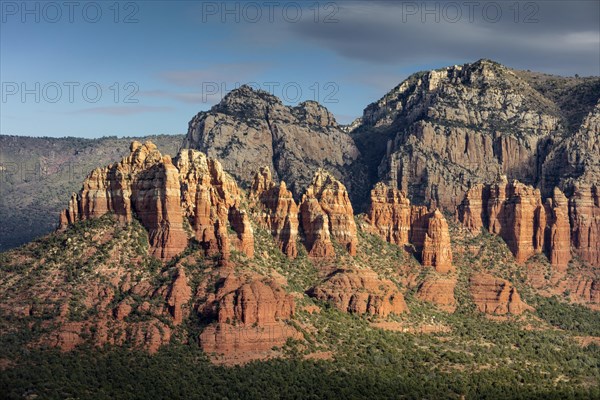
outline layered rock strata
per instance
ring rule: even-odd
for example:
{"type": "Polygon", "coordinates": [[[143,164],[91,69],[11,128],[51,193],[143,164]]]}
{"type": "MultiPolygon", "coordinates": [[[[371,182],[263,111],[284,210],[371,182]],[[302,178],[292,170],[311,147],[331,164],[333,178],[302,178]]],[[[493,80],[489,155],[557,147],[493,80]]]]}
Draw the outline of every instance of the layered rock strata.
{"type": "Polygon", "coordinates": [[[330,302],[340,311],[357,314],[367,314],[385,317],[391,314],[400,314],[408,311],[404,298],[394,283],[389,280],[379,278],[374,271],[366,270],[338,270],[326,280],[309,291],[310,295],[320,300],[330,302]]]}
{"type": "Polygon", "coordinates": [[[400,190],[387,186],[382,183],[377,183],[371,192],[371,200],[367,216],[367,220],[372,232],[388,242],[402,247],[408,244],[413,244],[420,255],[423,266],[432,266],[439,272],[446,273],[452,271],[452,252],[447,221],[439,210],[429,213],[426,207],[411,205],[410,201],[400,190]]]}
{"type": "Polygon", "coordinates": [[[521,314],[527,310],[533,309],[522,301],[516,289],[511,283],[505,280],[486,273],[474,273],[469,280],[470,291],[477,309],[481,312],[488,314],[504,315],[509,313],[515,315],[521,314]]]}
{"type": "Polygon", "coordinates": [[[182,150],[177,157],[174,165],[169,156],[162,156],[151,142],[142,143],[132,142],[131,154],[118,163],[94,170],[85,181],[79,194],[71,197],[68,208],[60,214],[59,229],[80,220],[98,217],[113,212],[122,223],[131,222],[132,218],[137,218],[148,231],[151,253],[162,260],[169,260],[183,251],[188,245],[188,235],[184,229],[184,224],[189,224],[195,238],[209,255],[219,253],[226,259],[232,247],[249,257],[253,257],[254,247],[253,232],[249,218],[240,205],[242,194],[232,177],[225,173],[220,163],[195,150],[182,150]],[[234,231],[231,235],[228,231],[228,226],[234,231]]]}
{"type": "Polygon", "coordinates": [[[452,313],[456,310],[456,302],[454,294],[454,290],[457,282],[456,279],[450,278],[443,278],[429,277],[420,284],[416,296],[418,299],[432,303],[442,310],[452,313]]]}
{"type": "Polygon", "coordinates": [[[292,259],[296,257],[298,253],[297,246],[297,241],[299,225],[298,215],[299,211],[298,207],[286,185],[282,180],[278,185],[272,179],[271,170],[267,167],[261,167],[254,177],[251,189],[251,198],[258,203],[260,210],[257,219],[263,226],[270,231],[276,242],[280,250],[288,257],[292,259]]]}
{"type": "Polygon", "coordinates": [[[153,143],[149,142],[144,143],[134,142],[130,146],[131,154],[120,162],[103,168],[97,168],[87,177],[79,194],[71,197],[68,208],[61,213],[58,228],[64,228],[68,224],[81,220],[98,217],[108,213],[114,213],[121,222],[130,222],[135,215],[148,231],[151,248],[150,252],[157,257],[166,260],[181,252],[187,245],[188,239],[183,227],[183,214],[180,203],[180,195],[178,173],[169,156],[162,156],[153,143]]]}
{"type": "Polygon", "coordinates": [[[310,256],[317,258],[328,258],[335,254],[331,240],[335,240],[339,244],[344,247],[351,256],[356,255],[358,241],[353,209],[345,186],[331,175],[323,170],[319,170],[315,175],[311,184],[303,196],[300,206],[300,219],[305,236],[306,246],[310,256]]]}
{"type": "MultiPolygon", "coordinates": [[[[556,133],[563,130],[560,110],[552,101],[533,89],[526,79],[510,69],[489,60],[481,60],[473,63],[415,74],[393,89],[382,98],[365,109],[362,118],[362,130],[387,135],[388,141],[378,169],[378,178],[404,191],[414,200],[450,211],[454,210],[471,185],[490,181],[500,173],[529,184],[537,182],[547,144],[556,133]]],[[[365,147],[359,147],[362,153],[369,154],[368,140],[365,147]]]]}
{"type": "Polygon", "coordinates": [[[242,185],[251,186],[254,172],[264,165],[268,166],[276,178],[287,181],[293,194],[299,197],[309,184],[317,169],[325,167],[352,190],[354,194],[366,193],[368,186],[365,174],[365,169],[359,159],[360,154],[353,140],[337,123],[333,115],[324,107],[313,101],[307,101],[292,107],[284,105],[280,99],[267,92],[245,85],[231,91],[216,105],[209,110],[198,113],[189,123],[188,132],[182,147],[197,149],[218,160],[242,185]]]}
{"type": "Polygon", "coordinates": [[[200,334],[200,344],[205,352],[228,355],[258,353],[268,352],[275,346],[282,346],[288,338],[298,338],[299,334],[294,328],[285,324],[285,320],[290,319],[295,313],[295,303],[293,297],[285,292],[276,282],[255,274],[239,276],[231,274],[224,278],[220,287],[214,294],[209,295],[206,306],[203,310],[205,317],[216,320],[200,334]]]}
{"type": "Polygon", "coordinates": [[[536,253],[544,252],[557,271],[565,272],[574,252],[582,260],[596,266],[600,265],[600,203],[597,185],[576,184],[572,197],[567,198],[560,189],[555,188],[551,197],[542,203],[540,191],[516,181],[509,183],[505,178],[491,185],[477,185],[470,190],[457,210],[457,219],[474,233],[484,228],[495,234],[500,235],[505,241],[518,262],[523,262],[536,253]]]}

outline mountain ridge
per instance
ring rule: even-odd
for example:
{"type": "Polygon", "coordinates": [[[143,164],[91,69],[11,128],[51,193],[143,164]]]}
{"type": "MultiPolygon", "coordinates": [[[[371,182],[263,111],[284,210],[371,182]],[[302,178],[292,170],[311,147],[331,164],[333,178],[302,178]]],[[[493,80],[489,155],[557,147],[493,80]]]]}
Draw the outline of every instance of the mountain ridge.
{"type": "Polygon", "coordinates": [[[577,333],[600,337],[594,326],[600,307],[600,203],[593,159],[597,121],[592,111],[564,147],[573,163],[583,166],[581,174],[563,180],[574,187],[569,194],[554,186],[551,198],[526,180],[539,175],[539,169],[523,171],[525,183],[503,174],[502,165],[529,165],[531,151],[542,151],[550,133],[561,128],[560,117],[535,108],[544,103],[516,91],[524,82],[505,83],[505,68],[484,60],[475,66],[451,68],[413,76],[376,107],[368,107],[360,127],[347,134],[325,108],[311,101],[290,108],[269,94],[243,87],[225,97],[223,102],[193,118],[184,144],[199,139],[212,155],[182,146],[174,157],[162,153],[154,143],[133,141],[122,160],[92,169],[59,217],[56,233],[0,255],[0,267],[5,279],[0,283],[1,307],[0,339],[17,330],[22,346],[59,348],[63,351],[77,351],[88,346],[130,347],[154,354],[177,344],[200,347],[212,363],[231,365],[298,355],[352,360],[353,351],[345,348],[344,330],[359,335],[356,328],[416,335],[440,335],[461,347],[460,326],[467,320],[500,320],[513,332],[540,324],[548,331],[563,323],[554,316],[570,309],[588,319],[566,329],[569,335],[577,333]],[[413,168],[409,176],[429,175],[442,165],[448,149],[464,148],[437,179],[447,179],[445,187],[431,191],[431,180],[403,188],[403,179],[412,182],[402,167],[391,181],[389,170],[373,183],[354,138],[380,134],[386,141],[386,151],[377,167],[381,171],[395,159],[412,165],[415,154],[425,155],[424,172],[413,168]],[[473,141],[488,144],[492,155],[517,149],[517,157],[501,158],[477,179],[452,180],[454,168],[481,150],[473,141]],[[316,154],[300,171],[291,168],[304,162],[305,147],[300,142],[314,137],[332,147],[341,137],[348,146],[333,156],[345,159],[347,149],[357,150],[347,164],[331,163],[316,154]],[[498,131],[494,121],[508,113],[515,116],[506,124],[525,127],[521,133],[498,131]],[[454,188],[456,206],[450,208],[441,201],[447,187],[454,188]],[[342,344],[326,330],[341,321],[342,344]],[[481,130],[451,121],[482,121],[481,130]],[[464,104],[486,104],[461,115],[464,104]],[[417,190],[430,190],[430,201],[423,201],[417,190]],[[246,152],[248,145],[253,150],[241,161],[235,156],[246,152]],[[269,139],[262,148],[252,137],[269,139]],[[365,205],[356,192],[367,190],[365,205]],[[288,183],[279,175],[299,180],[288,183]],[[22,334],[34,325],[32,335],[22,334]],[[363,173],[352,177],[353,168],[363,173]],[[272,158],[257,156],[266,151],[272,158]],[[506,109],[497,105],[506,100],[506,109]]]}

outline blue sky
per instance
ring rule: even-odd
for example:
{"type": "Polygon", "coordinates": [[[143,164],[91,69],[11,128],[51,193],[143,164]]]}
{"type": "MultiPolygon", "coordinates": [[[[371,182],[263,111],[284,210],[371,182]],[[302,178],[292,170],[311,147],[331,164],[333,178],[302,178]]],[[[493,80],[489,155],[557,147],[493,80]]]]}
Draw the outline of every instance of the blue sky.
{"type": "Polygon", "coordinates": [[[470,10],[465,2],[330,2],[287,2],[97,1],[77,1],[72,10],[62,2],[21,2],[3,1],[0,37],[0,75],[2,86],[0,133],[21,135],[98,137],[106,135],[129,136],[166,133],[186,133],[188,120],[198,112],[207,109],[238,84],[246,83],[270,91],[291,105],[307,99],[320,101],[334,113],[339,122],[346,123],[361,115],[363,109],[413,72],[490,58],[512,67],[565,75],[600,75],[600,7],[597,1],[568,2],[524,2],[518,3],[483,1],[470,10]]]}

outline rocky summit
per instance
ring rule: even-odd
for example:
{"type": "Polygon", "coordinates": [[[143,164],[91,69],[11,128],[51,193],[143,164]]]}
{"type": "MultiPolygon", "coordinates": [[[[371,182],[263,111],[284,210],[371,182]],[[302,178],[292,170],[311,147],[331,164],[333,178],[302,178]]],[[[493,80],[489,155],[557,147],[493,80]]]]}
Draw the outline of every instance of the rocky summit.
{"type": "Polygon", "coordinates": [[[367,171],[360,160],[360,152],[352,138],[345,133],[328,110],[316,102],[308,101],[293,107],[286,106],[276,97],[264,91],[255,90],[248,86],[242,86],[228,93],[221,102],[206,112],[200,112],[191,121],[182,147],[197,149],[221,161],[224,167],[246,188],[252,183],[253,173],[263,166],[269,167],[275,178],[290,182],[290,188],[297,198],[311,181],[316,170],[324,166],[358,195],[368,190],[363,179],[367,171]]]}
{"type": "Polygon", "coordinates": [[[565,78],[514,70],[488,60],[414,74],[364,110],[362,117],[349,126],[340,126],[326,108],[313,101],[289,107],[268,93],[243,86],[230,92],[221,102],[193,117],[178,154],[164,155],[152,141],[132,141],[128,154],[88,173],[79,190],[66,198],[54,232],[0,255],[0,343],[7,350],[0,354],[0,371],[11,371],[26,354],[49,354],[65,361],[78,354],[93,354],[114,368],[140,366],[116,361],[123,353],[144,367],[167,360],[186,360],[176,371],[187,378],[190,365],[199,366],[211,382],[221,373],[291,374],[307,381],[339,378],[343,384],[373,375],[419,377],[410,388],[433,382],[458,399],[470,390],[468,382],[488,382],[491,388],[506,377],[512,385],[542,393],[549,388],[579,391],[597,398],[597,365],[600,337],[600,215],[599,148],[600,78],[565,78]],[[572,102],[563,99],[566,89],[580,93],[572,102]],[[215,369],[212,364],[244,367],[215,369]]]}
{"type": "Polygon", "coordinates": [[[600,79],[596,77],[583,79],[565,78],[511,69],[490,60],[481,60],[473,63],[414,74],[377,101],[366,108],[361,119],[361,124],[352,131],[361,152],[370,163],[371,176],[404,190],[414,200],[453,210],[468,189],[478,183],[491,183],[501,174],[539,188],[545,197],[550,196],[555,186],[570,194],[574,182],[594,183],[598,181],[598,123],[600,79]],[[581,93],[566,101],[570,93],[581,93]]]}

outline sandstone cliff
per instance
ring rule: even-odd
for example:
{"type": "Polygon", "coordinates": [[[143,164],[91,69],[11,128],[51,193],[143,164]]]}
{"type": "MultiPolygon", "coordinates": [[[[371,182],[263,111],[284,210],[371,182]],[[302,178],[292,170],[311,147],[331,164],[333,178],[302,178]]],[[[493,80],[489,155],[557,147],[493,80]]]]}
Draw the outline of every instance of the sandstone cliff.
{"type": "MultiPolygon", "coordinates": [[[[379,100],[366,108],[362,117],[345,127],[337,124],[331,113],[319,104],[309,101],[294,107],[286,106],[274,96],[245,86],[234,90],[210,110],[196,115],[190,122],[182,148],[196,148],[221,162],[245,189],[252,183],[253,173],[266,163],[277,181],[285,180],[297,203],[317,168],[326,168],[347,187],[355,212],[364,212],[368,204],[368,191],[376,182],[383,181],[402,190],[413,203],[452,212],[468,189],[479,183],[492,182],[499,173],[540,189],[544,199],[551,196],[557,186],[569,197],[573,196],[575,184],[599,185],[600,77],[563,77],[527,71],[514,70],[487,60],[413,74],[379,100]]],[[[45,177],[57,177],[55,161],[76,160],[76,165],[97,166],[121,156],[121,151],[80,149],[70,143],[46,141],[46,145],[31,164],[39,163],[43,184],[28,181],[7,185],[6,201],[0,215],[10,226],[11,235],[0,241],[0,247],[31,236],[31,232],[47,233],[47,219],[39,209],[49,210],[50,204],[39,205],[40,201],[54,196],[55,182],[45,177]],[[13,224],[15,218],[25,218],[29,224],[13,224]],[[32,223],[33,215],[42,222],[42,228],[32,223]]],[[[9,167],[30,159],[18,147],[31,140],[4,136],[2,157],[9,167]]],[[[101,139],[106,148],[115,147],[123,140],[101,139]]],[[[156,138],[165,145],[172,146],[172,138],[156,138]]],[[[52,200],[52,209],[63,200],[52,200]]],[[[14,178],[18,175],[7,170],[6,174],[14,178]]]]}
{"type": "Polygon", "coordinates": [[[429,213],[425,206],[413,206],[403,193],[397,189],[389,187],[382,183],[377,183],[371,192],[371,201],[368,211],[367,220],[372,232],[388,242],[401,246],[413,244],[420,256],[423,265],[433,267],[439,272],[446,273],[452,271],[452,252],[447,221],[439,210],[429,213]]]}
{"type": "Polygon", "coordinates": [[[576,254],[589,263],[596,266],[600,266],[600,191],[597,185],[589,186],[591,185],[582,184],[576,187],[574,195],[569,200],[569,215],[571,227],[571,243],[576,254]]]}
{"type": "Polygon", "coordinates": [[[191,225],[195,238],[209,255],[220,253],[224,259],[228,258],[231,246],[251,258],[254,251],[253,231],[248,216],[240,207],[242,195],[236,183],[223,169],[220,163],[195,150],[183,149],[177,157],[175,166],[169,156],[162,156],[151,142],[142,143],[132,142],[131,154],[120,162],[107,167],[94,170],[85,181],[79,194],[72,196],[67,209],[62,212],[59,221],[59,230],[79,220],[99,217],[113,212],[122,223],[128,223],[136,217],[148,231],[152,254],[161,259],[168,260],[182,252],[188,245],[188,235],[184,230],[184,223],[191,225]],[[229,234],[228,227],[235,233],[229,234]]]}
{"type": "Polygon", "coordinates": [[[485,273],[477,273],[472,275],[469,281],[470,287],[470,291],[473,297],[473,300],[479,311],[485,313],[503,315],[509,313],[515,315],[520,314],[527,310],[533,310],[530,306],[526,305],[521,299],[517,291],[510,282],[503,279],[497,278],[492,275],[485,273]]]}
{"type": "Polygon", "coordinates": [[[546,246],[551,264],[558,270],[562,272],[566,271],[568,264],[571,259],[571,252],[570,229],[568,205],[568,200],[559,188],[555,188],[552,198],[547,199],[546,204],[546,217],[547,221],[546,234],[546,246]]]}
{"type": "MultiPolygon", "coordinates": [[[[473,64],[414,75],[368,109],[363,117],[344,130],[326,109],[311,101],[289,108],[271,95],[244,87],[231,93],[218,105],[192,119],[186,143],[212,154],[214,159],[197,150],[184,149],[175,157],[163,156],[152,143],[132,143],[130,154],[119,162],[93,171],[60,217],[60,232],[0,259],[4,278],[0,284],[0,313],[41,335],[31,345],[48,345],[70,350],[81,344],[136,346],[153,352],[170,342],[198,343],[212,357],[234,357],[235,362],[314,347],[308,338],[323,338],[321,328],[340,328],[326,323],[337,318],[355,321],[360,316],[383,318],[409,311],[397,281],[416,291],[415,297],[450,313],[473,300],[479,312],[517,315],[528,309],[510,281],[473,270],[506,268],[501,275],[515,273],[507,252],[483,252],[484,244],[472,243],[473,237],[456,228],[456,253],[451,251],[449,226],[441,210],[449,211],[466,193],[456,215],[474,234],[484,228],[502,237],[519,263],[544,251],[554,268],[550,271],[536,258],[529,264],[539,268],[534,294],[561,294],[561,299],[596,308],[600,300],[597,268],[599,264],[600,206],[597,179],[598,106],[566,121],[560,101],[545,94],[521,74],[486,60],[473,64]],[[359,230],[353,213],[363,209],[361,194],[380,178],[388,182],[374,185],[369,206],[359,230]],[[329,309],[321,314],[313,299],[331,303],[337,310],[358,315],[349,319],[329,309]],[[296,302],[315,314],[295,316],[296,302]],[[255,242],[253,225],[270,231],[255,242]],[[249,196],[226,170],[250,188],[249,196]],[[547,191],[553,171],[557,173],[557,184],[547,191]],[[273,254],[271,246],[277,246],[288,258],[273,254]],[[502,173],[508,178],[487,185],[502,173]],[[412,256],[434,271],[422,269],[412,256]],[[471,295],[464,291],[467,276],[471,295]],[[325,268],[314,260],[326,259],[325,268]]],[[[420,320],[439,315],[409,297],[420,320]]],[[[428,328],[414,326],[408,332],[425,332],[428,328]]],[[[433,328],[450,335],[451,326],[433,328]]]]}
{"type": "Polygon", "coordinates": [[[335,272],[323,282],[310,290],[309,294],[320,300],[330,302],[341,311],[350,313],[378,315],[384,317],[391,313],[400,314],[408,311],[403,295],[399,291],[394,283],[388,280],[380,279],[374,271],[364,270],[340,270],[335,272]]]}
{"type": "Polygon", "coordinates": [[[264,227],[270,230],[277,243],[280,250],[290,258],[294,258],[298,255],[296,240],[297,242],[299,224],[298,215],[298,207],[286,185],[282,180],[279,185],[273,182],[271,173],[269,167],[261,167],[254,177],[251,189],[251,199],[257,202],[259,207],[259,214],[257,218],[264,227]]]}
{"type": "Polygon", "coordinates": [[[553,103],[536,92],[523,80],[509,69],[490,61],[482,60],[477,62],[413,75],[382,98],[365,109],[362,123],[371,129],[388,130],[389,140],[386,153],[379,167],[379,177],[408,192],[413,200],[428,201],[452,211],[466,190],[475,183],[489,181],[501,173],[528,183],[534,183],[537,177],[539,150],[553,133],[561,129],[559,111],[553,103]]]}
{"type": "Polygon", "coordinates": [[[284,321],[291,318],[295,311],[295,303],[293,297],[288,294],[275,282],[271,280],[265,281],[264,277],[252,274],[243,276],[238,276],[231,274],[224,278],[219,289],[208,297],[207,304],[203,310],[207,318],[214,319],[214,323],[207,327],[200,336],[200,343],[205,352],[210,353],[224,354],[229,357],[254,355],[258,356],[262,353],[269,353],[274,346],[282,346],[288,338],[297,338],[299,334],[294,328],[285,324],[284,321]]]}
{"type": "MultiPolygon", "coordinates": [[[[558,139],[556,144],[552,146],[543,164],[541,188],[546,193],[550,193],[557,186],[570,193],[575,183],[586,184],[597,184],[600,180],[600,141],[600,100],[596,94],[597,103],[582,121],[580,126],[573,134],[558,139]]],[[[565,93],[564,98],[569,99],[574,93],[565,93]]],[[[579,114],[586,108],[577,109],[579,114]]]]}
{"type": "Polygon", "coordinates": [[[574,193],[568,200],[560,189],[555,188],[552,197],[542,204],[540,191],[515,181],[509,184],[505,178],[491,185],[477,185],[468,192],[457,210],[457,219],[476,234],[482,227],[499,235],[505,240],[518,262],[523,262],[536,253],[544,252],[556,270],[562,272],[566,271],[572,251],[584,261],[596,266],[600,266],[600,259],[598,249],[600,230],[600,203],[595,185],[579,184],[575,186],[574,193]]]}
{"type": "Polygon", "coordinates": [[[433,266],[438,272],[447,273],[453,270],[452,261],[452,253],[448,229],[448,225],[443,215],[439,210],[435,210],[431,215],[428,221],[428,228],[423,245],[422,258],[422,264],[425,266],[433,266]]]}
{"type": "Polygon", "coordinates": [[[416,296],[418,299],[432,303],[436,305],[441,309],[448,312],[453,313],[456,308],[456,302],[454,292],[457,281],[453,278],[441,278],[429,277],[420,284],[416,296]]]}
{"type": "Polygon", "coordinates": [[[374,228],[374,233],[388,242],[399,246],[403,246],[409,243],[411,238],[412,228],[413,214],[420,214],[421,210],[415,210],[410,201],[401,191],[387,186],[379,181],[371,191],[370,204],[367,215],[368,221],[374,228]]]}
{"type": "Polygon", "coordinates": [[[598,146],[600,79],[596,77],[581,79],[559,77],[514,70],[489,60],[480,60],[473,63],[413,74],[377,101],[365,108],[360,124],[352,130],[352,135],[369,167],[372,181],[383,181],[402,190],[415,202],[453,211],[467,190],[478,183],[491,182],[500,174],[540,188],[544,197],[550,196],[555,186],[568,193],[573,180],[589,183],[596,183],[599,177],[598,146]],[[588,113],[587,119],[579,117],[588,113]]]}
{"type": "Polygon", "coordinates": [[[323,170],[318,170],[315,174],[311,184],[306,190],[301,202],[300,209],[302,228],[305,234],[307,247],[309,254],[315,257],[329,257],[335,254],[330,240],[334,240],[345,248],[351,256],[356,255],[358,239],[353,209],[345,186],[331,175],[323,170]]]}
{"type": "Polygon", "coordinates": [[[72,196],[68,209],[60,214],[59,228],[64,228],[68,223],[98,217],[110,212],[115,214],[121,222],[130,222],[135,212],[136,216],[148,231],[152,254],[162,259],[170,259],[187,247],[187,236],[183,229],[183,214],[181,209],[178,173],[169,156],[163,157],[152,142],[142,144],[134,141],[131,145],[131,154],[120,162],[104,168],[96,168],[84,182],[83,187],[77,196],[72,196]]]}

